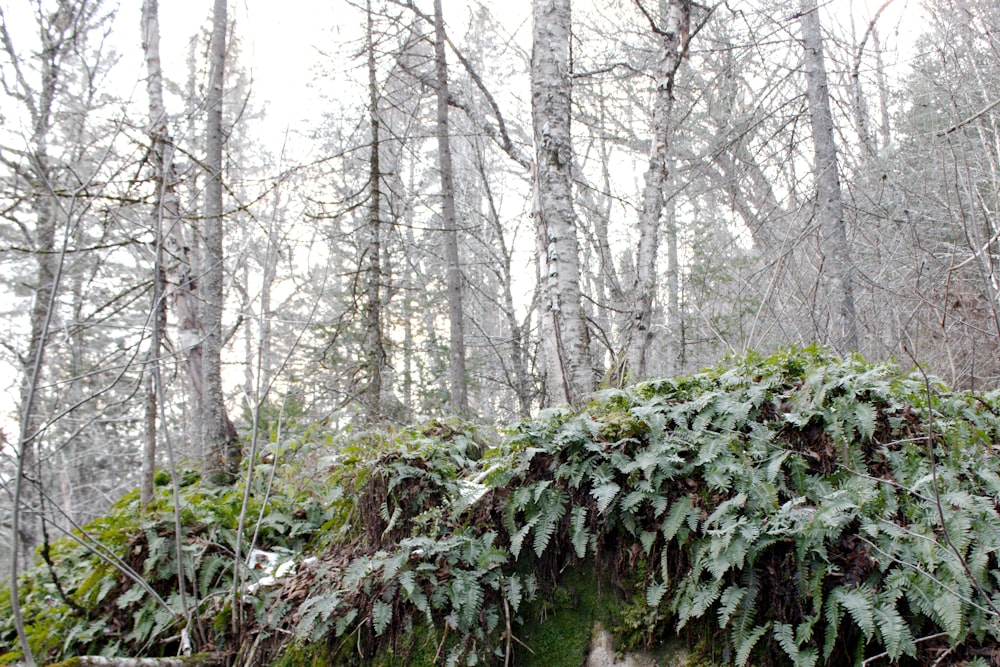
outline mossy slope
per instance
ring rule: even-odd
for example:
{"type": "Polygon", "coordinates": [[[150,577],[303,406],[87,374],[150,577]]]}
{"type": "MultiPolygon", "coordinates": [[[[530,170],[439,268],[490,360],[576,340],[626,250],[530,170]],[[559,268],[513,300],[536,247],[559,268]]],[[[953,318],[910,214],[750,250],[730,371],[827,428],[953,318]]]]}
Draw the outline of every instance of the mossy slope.
{"type": "MultiPolygon", "coordinates": [[[[366,433],[338,439],[300,438],[293,486],[277,484],[268,506],[310,503],[314,520],[294,523],[316,560],[303,563],[281,586],[245,595],[254,647],[220,645],[249,664],[308,664],[580,664],[594,619],[615,630],[623,648],[658,646],[677,637],[721,662],[763,665],[846,665],[877,656],[904,664],[928,664],[950,650],[942,664],[970,664],[994,648],[1000,635],[1000,513],[1000,480],[994,451],[1000,440],[1000,396],[956,394],[920,375],[838,358],[816,348],[737,359],[711,371],[599,393],[583,410],[553,409],[516,426],[496,444],[463,425],[438,423],[398,433],[366,433]],[[336,455],[303,489],[301,465],[321,455],[336,455]]],[[[66,642],[66,651],[109,647],[95,640],[88,644],[66,642]]],[[[44,588],[46,574],[35,572],[28,579],[44,588]]],[[[190,590],[190,596],[204,601],[212,590],[190,590]]]]}

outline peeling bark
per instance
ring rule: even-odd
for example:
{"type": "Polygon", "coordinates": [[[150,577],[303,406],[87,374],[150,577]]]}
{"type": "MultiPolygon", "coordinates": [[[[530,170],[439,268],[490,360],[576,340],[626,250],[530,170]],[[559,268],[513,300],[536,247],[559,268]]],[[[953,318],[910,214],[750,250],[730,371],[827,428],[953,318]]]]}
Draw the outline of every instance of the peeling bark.
{"type": "Polygon", "coordinates": [[[671,0],[666,11],[666,26],[662,29],[656,28],[660,41],[655,71],[656,85],[653,114],[653,133],[638,225],[639,237],[636,272],[627,354],[627,370],[634,378],[643,377],[646,373],[647,352],[652,338],[651,323],[657,284],[657,268],[660,234],[660,222],[665,203],[664,196],[669,174],[672,111],[674,104],[674,81],[685,47],[681,36],[689,34],[690,20],[690,0],[671,0]]]}
{"type": "Polygon", "coordinates": [[[536,156],[534,185],[536,198],[534,212],[538,234],[539,276],[543,284],[543,302],[540,308],[549,400],[574,403],[594,389],[595,378],[590,350],[589,333],[583,310],[580,283],[580,254],[572,192],[572,178],[570,44],[570,0],[533,0],[533,49],[531,65],[532,108],[536,156]]]}

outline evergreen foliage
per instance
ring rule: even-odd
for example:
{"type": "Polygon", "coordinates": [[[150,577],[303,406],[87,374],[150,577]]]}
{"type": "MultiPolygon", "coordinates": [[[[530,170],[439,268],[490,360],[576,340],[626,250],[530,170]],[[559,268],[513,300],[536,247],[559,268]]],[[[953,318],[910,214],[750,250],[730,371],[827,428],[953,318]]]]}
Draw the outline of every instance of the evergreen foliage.
{"type": "MultiPolygon", "coordinates": [[[[579,605],[566,573],[592,570],[615,610],[610,619],[623,648],[653,647],[678,635],[715,644],[735,664],[808,666],[856,664],[880,654],[887,661],[921,665],[948,648],[956,661],[971,660],[1000,641],[1000,475],[994,453],[1000,438],[1000,394],[955,393],[921,375],[809,348],[735,359],[711,371],[598,393],[583,410],[553,409],[517,425],[493,448],[469,425],[438,422],[407,430],[344,434],[332,440],[315,432],[300,435],[268,505],[260,544],[315,555],[275,587],[246,589],[241,599],[254,613],[254,650],[225,644],[232,567],[226,551],[233,542],[238,492],[185,487],[186,564],[192,610],[218,646],[253,664],[320,659],[327,664],[534,664],[524,647],[555,608],[579,605]],[[317,468],[305,483],[304,466],[317,468]]],[[[57,595],[52,573],[43,564],[25,575],[25,607],[37,652],[53,660],[84,652],[143,654],[167,649],[180,624],[170,532],[157,513],[168,508],[165,494],[151,514],[142,515],[131,495],[86,530],[149,582],[166,606],[92,553],[68,540],[57,544],[52,555],[65,599],[57,595]]],[[[0,621],[2,645],[15,646],[10,621],[0,621]]]]}

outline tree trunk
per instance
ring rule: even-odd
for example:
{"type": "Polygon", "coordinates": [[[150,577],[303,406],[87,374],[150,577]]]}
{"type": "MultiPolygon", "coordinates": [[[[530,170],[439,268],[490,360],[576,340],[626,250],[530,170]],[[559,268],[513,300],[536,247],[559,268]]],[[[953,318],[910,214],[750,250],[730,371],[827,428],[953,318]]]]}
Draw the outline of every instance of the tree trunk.
{"type": "Polygon", "coordinates": [[[227,31],[227,0],[215,0],[209,59],[210,67],[206,111],[206,148],[205,167],[207,171],[202,245],[203,249],[200,292],[202,299],[203,350],[202,365],[202,423],[207,471],[211,480],[220,484],[232,483],[239,469],[240,453],[235,429],[227,413],[222,386],[221,353],[224,342],[222,328],[224,265],[223,246],[223,147],[225,140],[222,127],[227,31]]]}
{"type": "Polygon", "coordinates": [[[366,419],[370,424],[382,420],[382,398],[383,370],[386,365],[386,355],[382,325],[381,206],[382,195],[381,144],[381,122],[379,112],[379,91],[374,46],[374,18],[370,0],[367,4],[366,46],[368,61],[368,83],[371,142],[369,161],[369,192],[367,237],[362,262],[365,276],[364,323],[364,385],[362,389],[362,402],[366,419]]]}
{"type": "Polygon", "coordinates": [[[443,227],[445,239],[445,254],[447,265],[447,294],[450,329],[449,369],[451,394],[450,405],[452,411],[459,414],[468,413],[466,377],[464,328],[463,321],[462,272],[460,264],[453,167],[449,136],[449,89],[443,14],[440,0],[434,0],[435,58],[437,109],[436,129],[441,186],[443,227]]]}
{"type": "Polygon", "coordinates": [[[216,654],[205,653],[184,657],[146,658],[111,657],[95,656],[77,656],[51,666],[49,667],[213,667],[225,664],[224,658],[216,654]]]}
{"type": "Polygon", "coordinates": [[[539,271],[544,297],[540,312],[542,317],[548,394],[550,400],[573,403],[585,397],[594,387],[595,378],[589,343],[589,333],[583,311],[580,283],[580,255],[573,201],[571,170],[573,159],[570,128],[571,123],[570,32],[571,21],[570,0],[533,0],[533,49],[531,65],[532,107],[536,156],[535,171],[535,220],[538,231],[539,271]]]}
{"type": "MultiPolygon", "coordinates": [[[[161,267],[167,277],[164,299],[167,293],[167,283],[178,323],[180,343],[186,354],[186,367],[192,393],[191,402],[195,408],[195,414],[200,421],[202,386],[202,354],[195,279],[190,245],[186,238],[177,191],[177,180],[173,159],[173,144],[170,132],[170,122],[163,99],[163,79],[159,47],[158,0],[144,0],[142,10],[142,41],[147,73],[147,93],[149,100],[149,116],[150,158],[154,173],[154,183],[157,190],[155,199],[154,224],[159,226],[164,255],[161,267]]],[[[200,435],[202,428],[198,423],[193,430],[200,435]]]]}
{"type": "Polygon", "coordinates": [[[651,322],[657,283],[657,267],[660,232],[660,221],[664,206],[664,193],[669,173],[672,112],[674,101],[674,81],[685,47],[680,37],[689,33],[690,13],[690,0],[671,0],[666,10],[666,24],[664,28],[653,26],[660,39],[660,43],[655,71],[656,86],[653,114],[653,134],[639,220],[639,239],[631,323],[627,356],[627,369],[634,378],[643,377],[646,373],[647,352],[651,341],[651,322]]]}
{"type": "Polygon", "coordinates": [[[821,27],[816,0],[802,0],[800,17],[804,50],[804,66],[807,78],[807,93],[814,146],[814,171],[817,189],[817,214],[819,218],[822,250],[825,256],[823,269],[826,274],[828,298],[832,301],[832,320],[831,343],[842,353],[858,349],[858,339],[853,289],[853,266],[842,205],[841,189],[829,95],[823,52],[821,27]]]}

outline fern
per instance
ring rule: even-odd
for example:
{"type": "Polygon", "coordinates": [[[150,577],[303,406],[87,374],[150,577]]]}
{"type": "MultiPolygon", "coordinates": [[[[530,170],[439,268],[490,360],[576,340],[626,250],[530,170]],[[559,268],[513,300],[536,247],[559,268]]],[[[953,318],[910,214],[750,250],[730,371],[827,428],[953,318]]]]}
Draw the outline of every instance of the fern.
{"type": "Polygon", "coordinates": [[[341,602],[340,593],[334,590],[310,598],[298,608],[300,617],[295,630],[296,635],[299,639],[315,641],[326,633],[327,629],[325,622],[338,607],[341,602]]]}
{"type": "Polygon", "coordinates": [[[591,494],[597,502],[597,511],[602,514],[605,514],[619,492],[621,488],[616,482],[608,482],[591,490],[591,494]]]}
{"type": "Polygon", "coordinates": [[[896,609],[895,602],[890,600],[875,608],[874,616],[882,643],[890,659],[894,661],[902,655],[916,656],[916,647],[909,626],[896,609]]]}
{"type": "Polygon", "coordinates": [[[392,619],[393,614],[392,607],[381,600],[376,600],[373,605],[371,616],[375,636],[381,636],[385,631],[392,619]]]}
{"type": "MultiPolygon", "coordinates": [[[[573,508],[571,512],[570,525],[570,539],[578,558],[583,558],[586,556],[587,546],[590,536],[589,532],[586,525],[587,517],[587,508],[581,505],[573,508]]],[[[648,554],[649,550],[647,547],[646,551],[648,554]]]]}
{"type": "Polygon", "coordinates": [[[872,638],[875,632],[875,622],[874,618],[875,600],[873,593],[865,587],[849,588],[841,586],[834,590],[832,594],[834,600],[848,612],[867,640],[872,638]]]}
{"type": "Polygon", "coordinates": [[[819,657],[818,651],[813,647],[802,648],[802,644],[811,640],[812,622],[808,619],[799,626],[797,632],[791,624],[775,623],[773,627],[773,634],[780,647],[791,660],[795,667],[814,667],[819,657]]]}
{"type": "Polygon", "coordinates": [[[747,663],[754,648],[759,641],[770,629],[770,621],[768,623],[754,627],[753,630],[744,636],[738,637],[734,640],[736,651],[734,663],[741,667],[747,663]]]}

